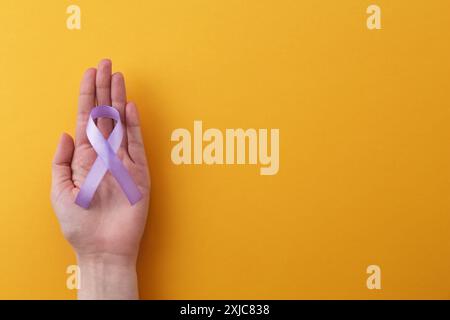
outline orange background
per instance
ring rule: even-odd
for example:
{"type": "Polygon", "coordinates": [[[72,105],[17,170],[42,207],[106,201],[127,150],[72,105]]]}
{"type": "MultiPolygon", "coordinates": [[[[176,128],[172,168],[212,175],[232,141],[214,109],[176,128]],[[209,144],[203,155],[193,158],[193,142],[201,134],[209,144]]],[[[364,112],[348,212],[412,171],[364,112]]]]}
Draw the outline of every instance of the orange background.
{"type": "Polygon", "coordinates": [[[450,150],[449,146],[450,2],[446,0],[415,1],[359,0],[208,1],[204,0],[178,1],[28,1],[2,0],[0,4],[0,122],[0,298],[75,298],[76,292],[66,289],[66,267],[77,260],[61,233],[49,201],[51,159],[61,131],[74,132],[78,86],[83,70],[107,56],[113,60],[114,68],[125,73],[129,96],[140,109],[152,177],[151,208],[138,266],[141,297],[169,299],[237,299],[450,298],[450,150]],[[192,130],[193,120],[202,120],[205,128],[280,128],[280,172],[274,176],[261,176],[257,166],[174,166],[170,160],[171,132],[178,127],[192,130]],[[374,263],[382,267],[382,290],[366,289],[366,267],[374,263]],[[366,8],[375,2],[382,10],[382,30],[368,31],[366,8]],[[81,7],[81,31],[66,29],[66,7],[74,3],[81,7]]]}

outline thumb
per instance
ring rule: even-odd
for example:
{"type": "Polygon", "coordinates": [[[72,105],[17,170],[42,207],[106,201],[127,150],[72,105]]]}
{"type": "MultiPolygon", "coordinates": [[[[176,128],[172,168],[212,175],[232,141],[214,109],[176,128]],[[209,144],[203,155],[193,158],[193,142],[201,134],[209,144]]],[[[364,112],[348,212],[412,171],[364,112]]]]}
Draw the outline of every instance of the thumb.
{"type": "Polygon", "coordinates": [[[72,158],[74,150],[74,142],[71,136],[63,132],[52,163],[52,195],[59,195],[61,192],[70,187],[73,187],[71,166],[72,158]]]}

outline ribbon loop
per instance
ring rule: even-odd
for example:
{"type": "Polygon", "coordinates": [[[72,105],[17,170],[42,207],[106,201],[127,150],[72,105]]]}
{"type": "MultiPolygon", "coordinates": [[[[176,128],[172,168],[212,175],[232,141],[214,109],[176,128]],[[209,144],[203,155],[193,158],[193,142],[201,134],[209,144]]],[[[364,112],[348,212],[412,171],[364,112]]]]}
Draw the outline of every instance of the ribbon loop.
{"type": "Polygon", "coordinates": [[[87,137],[98,156],[90,170],[76,198],[75,203],[80,206],[86,209],[89,207],[96,190],[107,171],[109,170],[117,181],[132,206],[140,200],[142,196],[131,176],[116,154],[121,144],[123,137],[123,127],[120,118],[120,114],[115,108],[108,106],[98,106],[91,111],[86,130],[87,137]],[[103,136],[95,124],[94,119],[101,118],[110,118],[116,121],[114,128],[107,140],[103,136]]]}

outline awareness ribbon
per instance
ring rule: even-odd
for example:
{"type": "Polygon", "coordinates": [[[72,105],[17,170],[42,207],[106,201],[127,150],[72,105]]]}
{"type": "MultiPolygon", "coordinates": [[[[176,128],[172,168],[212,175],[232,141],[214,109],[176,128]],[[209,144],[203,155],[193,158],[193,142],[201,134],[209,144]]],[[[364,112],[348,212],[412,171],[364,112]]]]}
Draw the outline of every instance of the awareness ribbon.
{"type": "Polygon", "coordinates": [[[87,137],[98,156],[90,170],[76,198],[75,203],[80,206],[86,209],[88,208],[97,188],[107,171],[109,170],[117,181],[128,199],[131,205],[137,203],[142,197],[135,183],[121,161],[116,154],[121,144],[123,137],[123,127],[120,118],[120,114],[114,107],[106,106],[97,106],[91,111],[86,130],[87,137]],[[95,124],[94,120],[101,117],[114,119],[116,124],[107,141],[103,136],[95,124]]]}

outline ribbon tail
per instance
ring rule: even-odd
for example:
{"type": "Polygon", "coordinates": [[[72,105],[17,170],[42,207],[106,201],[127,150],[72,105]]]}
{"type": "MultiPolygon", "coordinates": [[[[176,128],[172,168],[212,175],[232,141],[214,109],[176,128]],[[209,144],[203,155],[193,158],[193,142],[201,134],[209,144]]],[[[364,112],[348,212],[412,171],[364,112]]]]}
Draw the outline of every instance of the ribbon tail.
{"type": "Polygon", "coordinates": [[[127,197],[131,205],[133,205],[142,199],[142,195],[138,188],[136,184],[133,180],[128,171],[123,165],[121,161],[120,161],[118,157],[114,157],[109,159],[110,161],[109,166],[110,164],[110,170],[113,175],[118,182],[123,191],[127,197]]]}
{"type": "Polygon", "coordinates": [[[85,179],[76,198],[75,203],[83,208],[88,209],[94,195],[100,183],[107,171],[107,169],[102,161],[98,156],[91,169],[85,179]]]}

